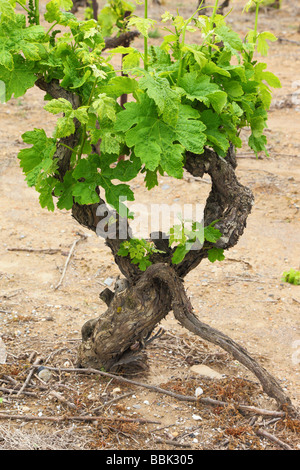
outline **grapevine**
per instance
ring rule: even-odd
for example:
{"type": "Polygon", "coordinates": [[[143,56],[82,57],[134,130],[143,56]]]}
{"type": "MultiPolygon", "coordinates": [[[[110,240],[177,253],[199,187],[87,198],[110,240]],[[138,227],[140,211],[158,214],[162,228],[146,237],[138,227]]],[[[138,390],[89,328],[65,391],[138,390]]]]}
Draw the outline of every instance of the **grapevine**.
{"type": "MultiPolygon", "coordinates": [[[[255,26],[247,35],[244,41],[229,27],[224,17],[217,14],[217,0],[211,16],[201,15],[202,3],[189,19],[166,12],[162,18],[167,32],[160,47],[148,45],[148,33],[156,22],[148,18],[147,0],[145,1],[144,18],[136,16],[132,5],[120,0],[111,1],[98,15],[97,21],[91,18],[81,21],[68,11],[72,8],[72,0],[52,0],[47,3],[44,18],[50,25],[48,29],[39,24],[39,1],[20,2],[26,14],[15,13],[11,0],[4,0],[1,5],[0,34],[3,40],[0,55],[0,78],[6,86],[6,100],[21,96],[39,80],[48,83],[58,81],[60,87],[75,94],[79,98],[75,107],[67,98],[45,96],[48,101],[43,108],[58,117],[53,136],[47,136],[43,129],[28,130],[22,137],[32,147],[21,150],[18,156],[28,184],[39,192],[41,206],[53,211],[55,207],[70,210],[74,204],[86,205],[100,202],[99,187],[104,191],[107,203],[119,212],[127,209],[119,201],[121,196],[134,201],[134,195],[128,183],[140,173],[144,175],[145,186],[149,191],[158,184],[158,174],[165,174],[178,179],[182,178],[186,152],[202,155],[206,147],[214,150],[221,158],[225,158],[230,146],[241,147],[240,130],[248,126],[251,130],[248,143],[255,153],[263,151],[267,153],[264,130],[267,125],[267,113],[271,100],[270,87],[280,87],[280,81],[266,69],[266,64],[254,59],[255,50],[265,56],[268,50],[268,42],[276,39],[270,32],[258,32],[258,14],[260,1],[249,1],[245,9],[256,6],[255,26]],[[144,51],[122,46],[111,49],[108,58],[101,53],[105,47],[104,35],[111,34],[114,29],[122,33],[134,27],[144,38],[144,51]],[[67,170],[62,174],[56,156],[58,146],[69,148],[71,155],[67,170]],[[186,31],[193,32],[200,29],[204,38],[201,44],[186,44],[186,31]],[[112,66],[111,60],[116,53],[123,56],[121,72],[112,66]],[[134,100],[120,108],[117,100],[124,94],[133,96],[134,100]],[[65,141],[75,135],[73,148],[65,141]],[[67,32],[63,33],[54,26],[66,27],[67,32]],[[98,154],[93,150],[100,141],[100,150],[98,154]],[[125,154],[125,160],[120,163],[119,156],[125,154]],[[232,58],[237,59],[237,64],[232,64],[232,58]]],[[[188,250],[185,236],[178,241],[177,255],[173,256],[173,262],[180,262],[188,250]]],[[[220,250],[216,259],[222,259],[223,255],[220,250]]]]}
{"type": "Polygon", "coordinates": [[[40,206],[50,211],[66,209],[81,224],[99,234],[99,224],[105,217],[97,211],[104,207],[109,219],[102,232],[120,270],[127,280],[125,292],[99,296],[107,300],[108,310],[99,319],[88,321],[82,328],[83,341],[78,352],[79,365],[110,369],[126,354],[126,364],[142,342],[171,309],[182,325],[199,336],[225,349],[257,376],[266,392],[280,404],[292,408],[291,402],[275,379],[250,356],[247,351],[225,335],[197,320],[183,287],[182,279],[204,259],[214,262],[224,260],[223,251],[235,245],[243,232],[253,204],[252,190],[241,185],[235,174],[235,149],[242,147],[241,130],[250,129],[248,144],[255,154],[267,151],[267,140],[264,133],[272,97],[271,88],[281,87],[280,81],[257,56],[266,56],[270,43],[277,39],[271,32],[259,31],[259,8],[262,0],[249,0],[245,9],[255,7],[255,23],[244,39],[228,25],[227,18],[219,14],[216,0],[210,16],[206,16],[202,2],[189,19],[166,12],[162,17],[165,34],[160,46],[149,45],[149,34],[157,22],[148,17],[148,0],[144,1],[144,15],[137,16],[133,5],[122,0],[112,0],[93,18],[88,10],[84,21],[71,14],[72,0],[49,0],[42,16],[38,0],[0,0],[0,79],[5,87],[5,101],[21,97],[35,85],[45,92],[45,110],[58,118],[52,135],[48,135],[43,128],[30,129],[22,135],[25,146],[17,155],[27,183],[38,192],[40,206]],[[165,175],[177,179],[183,179],[184,170],[201,177],[207,172],[213,183],[204,209],[204,222],[198,220],[184,221],[169,228],[166,239],[136,239],[128,229],[125,239],[119,236],[121,223],[133,217],[124,201],[134,201],[133,180],[140,175],[148,192],[159,184],[159,177],[165,175]],[[187,33],[200,32],[201,40],[196,44],[187,42],[187,33]],[[143,51],[135,47],[130,42],[139,34],[144,40],[143,51]],[[115,55],[122,58],[120,67],[113,66],[115,55]],[[119,98],[131,94],[131,99],[126,103],[119,98]]]}

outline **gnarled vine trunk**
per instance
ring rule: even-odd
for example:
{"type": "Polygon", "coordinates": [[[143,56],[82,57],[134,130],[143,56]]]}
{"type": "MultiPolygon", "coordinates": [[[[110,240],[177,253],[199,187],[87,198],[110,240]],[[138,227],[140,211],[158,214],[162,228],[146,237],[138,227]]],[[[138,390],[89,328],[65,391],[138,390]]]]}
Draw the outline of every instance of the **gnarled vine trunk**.
{"type": "MultiPolygon", "coordinates": [[[[205,340],[221,347],[252,372],[260,381],[264,391],[280,405],[292,409],[291,401],[279,384],[246,350],[221,332],[200,321],[194,313],[192,306],[185,292],[183,278],[205,258],[210,244],[206,242],[200,250],[191,250],[179,265],[171,265],[172,249],[168,253],[153,256],[153,264],[143,274],[128,259],[117,256],[120,240],[107,240],[107,245],[111,248],[117,264],[128,282],[126,290],[114,294],[106,289],[102,297],[109,307],[98,319],[89,320],[82,328],[82,342],[78,354],[78,363],[83,367],[102,368],[113,370],[117,367],[136,360],[144,360],[144,342],[161,320],[172,310],[176,319],[187,329],[205,340]]],[[[206,225],[217,219],[220,221],[216,225],[224,236],[216,243],[219,248],[228,249],[236,244],[246,225],[247,218],[251,211],[254,199],[251,191],[239,183],[235,174],[236,162],[234,151],[231,147],[225,160],[209,149],[201,156],[187,153],[185,167],[192,175],[202,177],[206,172],[211,176],[212,188],[206,202],[204,216],[206,225]]],[[[78,222],[94,230],[99,220],[95,215],[96,205],[88,207],[94,215],[87,221],[82,219],[82,212],[87,211],[81,206],[74,206],[73,215],[78,222]]]]}
{"type": "MultiPolygon", "coordinates": [[[[117,255],[123,239],[109,236],[107,231],[106,244],[110,249],[119,268],[125,279],[124,285],[125,289],[117,293],[106,289],[100,296],[107,304],[107,310],[100,316],[85,323],[82,328],[82,341],[78,353],[78,364],[83,367],[104,368],[109,371],[132,361],[144,361],[145,352],[144,343],[161,320],[172,310],[177,320],[187,329],[205,340],[220,346],[251,371],[260,381],[264,391],[280,405],[294,411],[290,399],[285,393],[275,378],[254,360],[246,350],[221,332],[205,324],[193,313],[193,308],[184,290],[184,277],[207,257],[208,249],[215,245],[206,241],[200,249],[189,251],[182,262],[176,265],[172,264],[171,259],[174,251],[168,247],[165,253],[156,253],[151,257],[152,264],[144,273],[128,258],[117,255]]],[[[219,220],[215,226],[223,234],[215,246],[226,250],[234,246],[244,231],[254,200],[252,192],[238,181],[235,171],[236,161],[234,150],[231,146],[225,158],[220,157],[213,150],[205,149],[204,155],[186,154],[184,169],[194,176],[201,177],[207,173],[211,178],[212,186],[204,210],[204,224],[209,225],[212,221],[219,220]]],[[[104,215],[96,215],[99,205],[106,205],[100,196],[100,203],[88,205],[73,204],[72,215],[78,223],[95,232],[104,215]]],[[[79,141],[78,127],[75,126],[75,133],[59,143],[54,158],[58,159],[59,177],[63,178],[70,165],[71,152],[64,146],[75,147],[79,141]]],[[[55,98],[62,97],[69,100],[74,108],[79,107],[78,97],[71,92],[65,90],[55,81],[47,83],[40,79],[35,84],[55,98]]],[[[114,39],[119,44],[129,39],[120,37],[114,39]]],[[[108,40],[107,47],[115,47],[114,40],[108,40]]],[[[119,216],[114,213],[117,229],[118,233],[119,216]]],[[[152,240],[160,247],[165,240],[152,240]]],[[[107,215],[112,210],[106,206],[107,215]]],[[[128,239],[131,231],[128,226],[128,239]]]]}

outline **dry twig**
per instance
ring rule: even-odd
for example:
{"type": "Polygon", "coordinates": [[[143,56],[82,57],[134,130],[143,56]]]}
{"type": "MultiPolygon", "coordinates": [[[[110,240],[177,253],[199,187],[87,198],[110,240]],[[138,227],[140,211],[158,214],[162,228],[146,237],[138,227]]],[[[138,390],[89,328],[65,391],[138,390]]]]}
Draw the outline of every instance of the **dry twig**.
{"type": "Polygon", "coordinates": [[[62,403],[66,405],[70,408],[72,409],[76,409],[76,405],[73,403],[64,398],[64,396],[60,393],[54,390],[53,390],[48,394],[49,398],[57,400],[62,403]]]}
{"type": "Polygon", "coordinates": [[[192,446],[191,444],[187,443],[181,443],[175,440],[169,439],[167,440],[159,438],[155,438],[155,442],[157,443],[169,445],[176,446],[176,447],[191,448],[192,446]]]}
{"type": "Polygon", "coordinates": [[[61,285],[65,276],[67,269],[68,266],[73,253],[76,246],[79,242],[87,239],[87,236],[79,232],[76,233],[80,236],[80,238],[74,241],[71,248],[66,261],[60,280],[56,286],[55,286],[54,290],[57,290],[61,285]]]}
{"type": "Polygon", "coordinates": [[[225,406],[223,407],[232,406],[243,411],[266,416],[281,417],[287,416],[284,411],[276,411],[257,408],[253,406],[238,404],[227,403],[222,401],[213,399],[208,397],[203,397],[197,398],[193,396],[183,395],[155,386],[135,381],[129,379],[96,369],[88,368],[62,368],[48,367],[49,370],[64,372],[84,373],[101,375],[115,379],[117,381],[128,383],[136,386],[145,388],[160,393],[167,395],[179,400],[188,402],[201,403],[213,406],[225,406]]]}
{"type": "Polygon", "coordinates": [[[20,389],[17,394],[18,396],[23,393],[24,389],[26,388],[30,381],[32,377],[36,370],[39,366],[42,361],[42,357],[38,357],[35,361],[25,381],[20,389]]]}
{"type": "MultiPolygon", "coordinates": [[[[19,395],[19,391],[18,390],[10,389],[4,387],[0,387],[0,392],[5,393],[11,395],[11,394],[15,394],[19,395]]],[[[33,397],[37,397],[37,395],[36,394],[32,392],[28,392],[23,390],[21,393],[25,395],[33,397]]]]}
{"type": "Polygon", "coordinates": [[[69,415],[54,417],[56,416],[39,416],[16,414],[18,415],[4,413],[0,412],[0,419],[16,420],[29,421],[49,421],[57,423],[68,421],[93,422],[107,422],[123,422],[127,423],[148,424],[161,424],[160,422],[141,418],[114,417],[96,416],[73,416],[69,415]]]}
{"type": "Polygon", "coordinates": [[[281,447],[286,450],[293,450],[289,445],[279,439],[275,436],[262,429],[260,429],[256,431],[256,434],[261,437],[265,438],[281,447]]]}
{"type": "Polygon", "coordinates": [[[55,249],[39,249],[25,248],[21,248],[15,247],[17,248],[7,248],[7,251],[15,252],[19,252],[38,253],[42,253],[51,255],[55,254],[60,253],[65,256],[68,254],[68,253],[59,248],[55,249]]]}

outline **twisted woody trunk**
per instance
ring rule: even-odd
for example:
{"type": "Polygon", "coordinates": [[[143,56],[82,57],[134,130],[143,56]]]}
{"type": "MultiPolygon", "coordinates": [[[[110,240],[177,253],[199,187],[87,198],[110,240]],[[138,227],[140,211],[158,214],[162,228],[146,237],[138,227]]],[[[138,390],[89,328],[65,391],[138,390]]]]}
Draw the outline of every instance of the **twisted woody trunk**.
{"type": "MultiPolygon", "coordinates": [[[[166,253],[156,253],[151,260],[153,264],[143,272],[127,258],[118,256],[120,245],[124,240],[117,237],[111,238],[106,233],[106,241],[125,280],[126,289],[119,292],[113,292],[106,288],[99,296],[107,305],[107,310],[100,316],[85,323],[82,328],[82,342],[78,351],[78,365],[82,367],[103,368],[108,371],[116,370],[125,365],[133,362],[143,364],[145,360],[145,340],[164,317],[172,310],[175,317],[181,325],[201,338],[222,348],[252,372],[259,380],[264,391],[277,402],[279,406],[295,412],[290,399],[285,393],[276,379],[255,360],[245,349],[221,332],[204,323],[194,314],[193,309],[184,289],[184,277],[207,257],[207,251],[210,246],[207,241],[199,250],[190,250],[182,262],[176,265],[171,262],[173,251],[167,247],[166,253]]],[[[254,200],[252,192],[238,181],[235,171],[236,161],[234,150],[231,146],[225,159],[220,157],[213,151],[207,148],[202,156],[186,153],[185,168],[192,176],[201,177],[206,173],[211,177],[212,187],[206,202],[204,213],[205,226],[218,219],[216,226],[223,234],[215,246],[226,250],[234,246],[244,231],[254,200]]],[[[97,226],[104,216],[97,215],[98,206],[105,204],[100,195],[100,203],[88,205],[73,204],[72,215],[78,223],[96,233],[97,226]]],[[[54,157],[58,160],[59,178],[63,179],[70,166],[71,152],[67,147],[74,148],[79,142],[79,123],[75,123],[75,133],[59,142],[54,157]]],[[[54,98],[66,98],[75,109],[80,105],[78,96],[64,89],[55,81],[47,83],[40,78],[35,84],[54,98]]],[[[114,47],[132,40],[138,33],[132,32],[119,37],[107,40],[106,48],[114,47]]],[[[119,215],[114,213],[118,230],[119,215]]],[[[105,216],[112,211],[108,206],[105,216]]],[[[131,230],[128,226],[128,238],[131,230]]]]}

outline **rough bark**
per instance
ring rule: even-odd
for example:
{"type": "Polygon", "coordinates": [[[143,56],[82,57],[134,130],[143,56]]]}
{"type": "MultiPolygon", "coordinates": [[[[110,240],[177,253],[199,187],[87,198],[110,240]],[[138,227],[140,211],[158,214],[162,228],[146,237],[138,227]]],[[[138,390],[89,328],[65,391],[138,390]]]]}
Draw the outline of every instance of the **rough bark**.
{"type": "MultiPolygon", "coordinates": [[[[214,226],[219,229],[222,234],[222,238],[217,242],[216,246],[225,250],[229,249],[236,245],[246,226],[246,222],[252,208],[254,202],[254,198],[250,189],[242,185],[238,180],[235,171],[236,165],[236,161],[234,149],[231,146],[225,159],[220,157],[213,151],[207,148],[202,156],[189,153],[186,156],[185,169],[194,176],[202,177],[206,173],[211,177],[212,187],[205,206],[204,213],[204,222],[205,226],[216,220],[220,221],[214,226]]],[[[206,242],[200,250],[191,250],[186,256],[182,263],[176,266],[176,273],[181,277],[185,276],[200,263],[203,259],[207,257],[207,249],[210,245],[206,242]]]]}
{"type": "Polygon", "coordinates": [[[147,270],[137,283],[126,290],[115,295],[106,312],[97,319],[87,322],[82,329],[83,340],[78,353],[78,361],[81,367],[105,368],[105,370],[112,370],[121,365],[140,359],[145,339],[149,336],[158,323],[166,316],[170,309],[171,298],[169,292],[166,292],[164,284],[154,277],[147,270]]]}
{"type": "Polygon", "coordinates": [[[73,0],[73,5],[71,11],[71,13],[75,13],[78,12],[79,8],[82,7],[86,7],[88,3],[88,1],[86,0],[73,0]]]}
{"type": "Polygon", "coordinates": [[[105,46],[103,50],[110,49],[120,46],[128,47],[131,42],[137,37],[141,34],[137,31],[129,31],[131,32],[122,33],[118,36],[113,37],[105,39],[105,46]]]}

